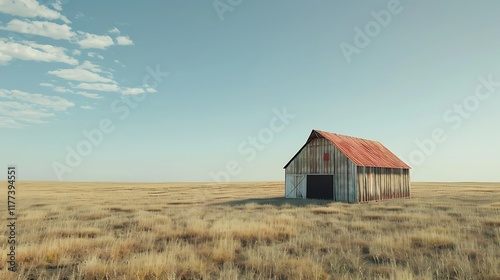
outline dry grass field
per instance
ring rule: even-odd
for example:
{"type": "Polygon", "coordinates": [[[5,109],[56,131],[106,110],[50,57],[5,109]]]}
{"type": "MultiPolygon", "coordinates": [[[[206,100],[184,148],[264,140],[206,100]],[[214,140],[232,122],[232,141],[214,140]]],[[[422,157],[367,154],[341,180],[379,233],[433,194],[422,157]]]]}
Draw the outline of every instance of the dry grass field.
{"type": "Polygon", "coordinates": [[[413,183],[412,198],[357,204],[332,203],[328,201],[283,199],[283,182],[275,182],[223,184],[219,185],[198,183],[82,183],[18,182],[17,199],[17,248],[18,274],[7,271],[7,233],[6,183],[2,183],[0,218],[3,230],[0,239],[0,279],[469,279],[500,279],[500,184],[488,183],[413,183]]]}

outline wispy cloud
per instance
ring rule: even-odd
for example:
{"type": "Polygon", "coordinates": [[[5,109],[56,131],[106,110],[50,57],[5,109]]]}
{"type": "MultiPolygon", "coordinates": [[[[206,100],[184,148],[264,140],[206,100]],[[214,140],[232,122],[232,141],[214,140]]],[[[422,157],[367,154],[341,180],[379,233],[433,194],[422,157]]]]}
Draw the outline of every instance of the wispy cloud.
{"type": "Polygon", "coordinates": [[[53,87],[54,91],[60,93],[72,93],[72,91],[71,90],[61,86],[57,86],[53,87]]]}
{"type": "Polygon", "coordinates": [[[40,83],[39,85],[45,87],[53,87],[54,85],[50,83],[48,83],[42,82],[44,83],[40,83]]]}
{"type": "Polygon", "coordinates": [[[103,97],[97,94],[80,91],[76,91],[78,92],[72,92],[75,94],[83,96],[89,98],[100,99],[103,97]]]}
{"type": "Polygon", "coordinates": [[[26,126],[27,125],[23,125],[18,122],[10,117],[8,117],[0,116],[0,128],[21,128],[26,126]]]}
{"type": "Polygon", "coordinates": [[[6,40],[5,38],[0,38],[0,64],[7,64],[14,59],[47,62],[59,62],[74,65],[78,65],[78,60],[65,54],[66,49],[62,47],[57,47],[50,45],[38,44],[34,42],[29,42],[25,41],[21,42],[14,42],[10,40],[6,40]]]}
{"type": "Polygon", "coordinates": [[[47,87],[51,88],[54,92],[68,94],[73,94],[83,96],[89,98],[97,99],[101,99],[102,97],[98,94],[91,93],[80,91],[74,91],[71,89],[61,86],[56,86],[50,83],[40,83],[40,86],[47,87]]]}
{"type": "Polygon", "coordinates": [[[53,110],[60,111],[64,111],[70,107],[74,106],[73,103],[65,99],[61,98],[57,96],[50,96],[39,94],[33,94],[25,92],[18,90],[10,90],[0,89],[0,98],[22,101],[53,110]]]}
{"type": "MultiPolygon", "coordinates": [[[[5,26],[0,26],[0,30],[4,30],[18,33],[27,34],[45,37],[57,40],[65,40],[71,43],[78,44],[83,49],[100,49],[105,50],[114,45],[128,46],[134,44],[129,36],[120,36],[116,37],[116,43],[111,36],[105,35],[100,35],[79,31],[74,32],[68,24],[60,24],[48,21],[38,21],[13,19],[5,26]]],[[[97,57],[103,59],[103,55],[97,55],[97,57]]]]}
{"type": "Polygon", "coordinates": [[[75,37],[75,33],[71,31],[71,27],[66,24],[59,24],[51,22],[45,21],[24,21],[17,19],[13,19],[5,26],[0,26],[0,29],[15,32],[21,33],[41,36],[51,38],[57,40],[66,40],[70,41],[75,37]]]}
{"type": "MultiPolygon", "coordinates": [[[[127,46],[134,45],[134,41],[115,26],[103,34],[95,34],[89,33],[84,30],[72,29],[76,27],[62,14],[63,8],[63,0],[38,1],[34,0],[0,0],[0,13],[7,14],[14,18],[0,21],[0,30],[11,32],[7,38],[0,37],[0,66],[7,65],[16,60],[51,63],[64,63],[72,67],[64,67],[58,65],[49,69],[44,72],[54,78],[37,84],[45,93],[48,89],[53,95],[47,95],[14,90],[0,89],[0,127],[24,127],[36,123],[43,123],[49,121],[62,111],[68,113],[68,108],[73,107],[86,110],[95,109],[88,105],[82,104],[75,105],[73,100],[83,100],[77,96],[95,99],[101,99],[108,92],[129,95],[156,92],[153,88],[146,87],[123,87],[114,80],[113,69],[99,66],[89,60],[99,60],[105,64],[107,56],[100,53],[114,46],[127,46]],[[87,50],[88,59],[81,62],[76,58],[86,58],[82,54],[82,49],[87,50]],[[90,53],[91,49],[104,50],[90,53]],[[23,36],[18,36],[12,33],[27,34],[23,36]]],[[[80,13],[74,18],[83,20],[84,15],[80,13]]],[[[117,59],[110,61],[123,66],[117,59]]]]}
{"type": "Polygon", "coordinates": [[[62,11],[62,4],[61,0],[55,0],[51,5],[54,9],[58,11],[62,11]]]}
{"type": "Polygon", "coordinates": [[[32,123],[42,123],[46,122],[51,118],[55,116],[57,112],[64,112],[69,108],[74,106],[75,104],[63,98],[56,96],[49,96],[41,94],[33,94],[17,90],[12,90],[0,89],[0,127],[7,127],[11,128],[22,127],[32,123]]]}
{"type": "Polygon", "coordinates": [[[135,95],[144,93],[146,91],[142,88],[127,88],[122,90],[122,93],[126,95],[135,95]]]}
{"type": "Polygon", "coordinates": [[[116,59],[113,61],[123,67],[127,67],[119,61],[119,60],[116,59]]]}
{"type": "Polygon", "coordinates": [[[104,60],[104,56],[101,55],[94,52],[89,52],[87,53],[88,57],[93,58],[98,58],[102,60],[104,60]]]}
{"type": "MultiPolygon", "coordinates": [[[[57,10],[53,10],[44,5],[40,5],[36,0],[8,0],[4,1],[0,1],[0,12],[11,15],[29,18],[41,18],[51,20],[61,20],[66,23],[70,23],[70,21],[57,10]]],[[[56,9],[60,7],[60,1],[57,1],[55,6],[53,5],[56,9]],[[59,5],[56,4],[59,3],[59,5]]]]}
{"type": "Polygon", "coordinates": [[[5,119],[10,120],[10,124],[18,127],[22,126],[22,123],[46,123],[48,118],[52,118],[56,115],[52,112],[45,112],[39,109],[35,105],[31,104],[24,104],[20,102],[12,101],[2,101],[0,104],[0,117],[5,119]]]}
{"type": "Polygon", "coordinates": [[[85,69],[89,70],[96,73],[100,73],[104,72],[99,66],[87,60],[82,63],[82,64],[78,66],[78,68],[85,69]]]}
{"type": "Polygon", "coordinates": [[[99,75],[88,70],[79,68],[72,69],[62,69],[50,71],[49,70],[48,74],[54,75],[60,78],[73,81],[85,82],[89,82],[114,83],[113,79],[106,78],[99,75]]]}
{"type": "Polygon", "coordinates": [[[126,46],[129,45],[134,45],[134,42],[127,36],[119,36],[115,39],[117,40],[117,44],[120,45],[126,46]]]}
{"type": "Polygon", "coordinates": [[[102,49],[106,49],[111,46],[115,44],[114,43],[113,39],[109,36],[105,35],[98,35],[79,31],[78,33],[82,39],[81,39],[77,42],[80,47],[84,49],[93,48],[102,49]]]}
{"type": "Polygon", "coordinates": [[[73,87],[77,89],[90,90],[96,91],[111,92],[116,92],[120,91],[120,88],[115,84],[92,83],[91,83],[81,83],[73,87]]]}
{"type": "Polygon", "coordinates": [[[85,18],[85,14],[81,12],[78,12],[75,16],[76,20],[77,19],[85,18]]]}
{"type": "Polygon", "coordinates": [[[118,28],[114,27],[114,28],[108,31],[108,33],[113,34],[120,34],[120,30],[118,28]]]}
{"type": "Polygon", "coordinates": [[[154,88],[152,88],[148,86],[146,86],[142,88],[130,88],[122,89],[122,94],[129,95],[136,95],[144,93],[155,93],[158,91],[154,88]]]}

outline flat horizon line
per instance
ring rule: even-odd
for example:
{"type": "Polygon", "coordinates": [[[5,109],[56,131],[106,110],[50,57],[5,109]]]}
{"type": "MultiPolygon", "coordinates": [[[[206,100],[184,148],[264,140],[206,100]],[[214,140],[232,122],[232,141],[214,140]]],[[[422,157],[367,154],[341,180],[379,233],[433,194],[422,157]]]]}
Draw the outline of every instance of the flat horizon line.
{"type": "MultiPolygon", "coordinates": [[[[60,183],[143,183],[147,184],[168,183],[184,183],[189,184],[193,183],[208,184],[225,184],[244,183],[248,183],[271,182],[286,182],[283,180],[269,180],[247,181],[243,181],[221,182],[199,181],[68,181],[46,180],[16,180],[16,183],[23,182],[37,182],[60,183]]],[[[410,183],[500,183],[500,181],[410,181],[410,183]]],[[[6,179],[2,181],[8,181],[6,179]]]]}

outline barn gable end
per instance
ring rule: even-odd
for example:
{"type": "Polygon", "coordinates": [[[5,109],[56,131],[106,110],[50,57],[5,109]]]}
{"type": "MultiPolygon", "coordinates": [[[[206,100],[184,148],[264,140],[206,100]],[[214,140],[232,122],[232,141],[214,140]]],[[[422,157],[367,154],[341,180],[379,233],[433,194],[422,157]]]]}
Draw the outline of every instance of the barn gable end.
{"type": "Polygon", "coordinates": [[[331,186],[333,194],[332,200],[351,202],[356,202],[356,165],[339,150],[339,149],[326,139],[322,138],[312,139],[307,145],[306,144],[286,167],[284,172],[289,176],[285,179],[288,181],[294,180],[287,190],[286,197],[307,198],[306,184],[298,185],[301,181],[307,182],[307,176],[315,176],[324,175],[333,176],[333,185],[331,186]],[[299,191],[294,194],[294,190],[299,191]]]}

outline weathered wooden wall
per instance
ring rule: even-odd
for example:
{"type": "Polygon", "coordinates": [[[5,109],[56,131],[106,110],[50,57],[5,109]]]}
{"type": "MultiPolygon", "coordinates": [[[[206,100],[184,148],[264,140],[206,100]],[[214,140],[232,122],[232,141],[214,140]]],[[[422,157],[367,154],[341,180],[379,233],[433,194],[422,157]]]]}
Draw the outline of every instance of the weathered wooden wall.
{"type": "Polygon", "coordinates": [[[377,167],[357,167],[358,187],[358,196],[357,200],[360,202],[396,198],[403,198],[410,197],[410,178],[408,169],[383,168],[377,167]]]}

